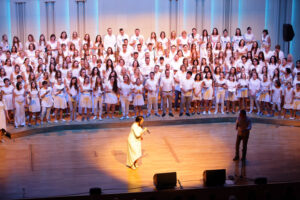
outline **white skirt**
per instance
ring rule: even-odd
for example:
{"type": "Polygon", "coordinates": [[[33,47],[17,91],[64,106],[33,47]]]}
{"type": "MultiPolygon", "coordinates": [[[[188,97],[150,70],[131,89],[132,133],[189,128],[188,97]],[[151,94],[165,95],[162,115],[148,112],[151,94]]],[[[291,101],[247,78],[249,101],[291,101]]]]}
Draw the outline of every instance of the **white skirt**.
{"type": "Polygon", "coordinates": [[[213,89],[211,88],[207,88],[209,89],[204,89],[203,95],[203,99],[206,100],[212,100],[213,98],[213,89]]]}
{"type": "Polygon", "coordinates": [[[133,105],[136,106],[143,106],[144,104],[144,99],[142,94],[138,94],[134,96],[133,105]]]}
{"type": "Polygon", "coordinates": [[[29,109],[30,112],[40,112],[41,109],[40,102],[39,98],[32,98],[30,102],[29,109]]]}
{"type": "Polygon", "coordinates": [[[80,97],[80,107],[83,108],[92,108],[92,100],[91,95],[81,94],[80,97]]]}
{"type": "Polygon", "coordinates": [[[293,109],[296,110],[300,110],[300,100],[296,99],[298,100],[294,100],[293,105],[293,109]]]}
{"type": "Polygon", "coordinates": [[[118,102],[118,98],[116,94],[111,92],[112,93],[106,93],[105,96],[104,103],[109,104],[117,104],[118,102]]]}
{"type": "Polygon", "coordinates": [[[259,101],[266,102],[270,102],[270,96],[268,92],[264,93],[262,93],[259,95],[257,100],[259,101]]]}
{"type": "Polygon", "coordinates": [[[3,95],[3,101],[5,109],[6,110],[13,110],[14,109],[12,99],[12,94],[7,94],[9,95],[3,95]]]}
{"type": "Polygon", "coordinates": [[[66,109],[67,107],[66,99],[65,96],[61,96],[57,95],[59,96],[54,96],[54,108],[61,109],[66,109]]]}

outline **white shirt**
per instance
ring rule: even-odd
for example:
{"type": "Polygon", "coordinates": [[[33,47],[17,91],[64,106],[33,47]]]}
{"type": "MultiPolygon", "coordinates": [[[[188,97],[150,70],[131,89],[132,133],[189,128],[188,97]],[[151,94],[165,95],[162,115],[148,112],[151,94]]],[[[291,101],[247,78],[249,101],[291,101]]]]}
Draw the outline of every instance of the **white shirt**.
{"type": "Polygon", "coordinates": [[[186,79],[188,78],[185,78],[181,80],[180,83],[180,88],[184,96],[192,96],[192,92],[194,84],[194,80],[192,78],[186,79]],[[182,89],[186,91],[187,92],[183,93],[182,89]],[[192,91],[189,91],[190,90],[192,91]]]}
{"type": "Polygon", "coordinates": [[[160,86],[161,87],[163,92],[167,92],[172,91],[172,90],[174,86],[174,80],[170,75],[169,78],[164,77],[161,79],[160,86]]]}
{"type": "Polygon", "coordinates": [[[148,90],[152,90],[148,92],[151,94],[154,95],[156,94],[156,89],[157,91],[158,84],[154,79],[152,80],[153,79],[148,79],[146,82],[145,86],[146,86],[148,90]]]}
{"type": "Polygon", "coordinates": [[[121,49],[122,49],[122,45],[124,44],[124,40],[127,39],[128,40],[129,39],[128,35],[124,33],[123,35],[119,34],[117,36],[117,47],[121,49]]]}
{"type": "Polygon", "coordinates": [[[257,92],[260,88],[260,82],[261,82],[258,78],[255,80],[251,78],[249,82],[249,90],[254,92],[255,91],[257,90],[257,92]]]}
{"type": "Polygon", "coordinates": [[[106,51],[108,47],[111,47],[114,51],[116,43],[116,41],[117,43],[115,35],[111,34],[113,35],[107,35],[109,34],[105,35],[104,40],[104,48],[106,51]]]}

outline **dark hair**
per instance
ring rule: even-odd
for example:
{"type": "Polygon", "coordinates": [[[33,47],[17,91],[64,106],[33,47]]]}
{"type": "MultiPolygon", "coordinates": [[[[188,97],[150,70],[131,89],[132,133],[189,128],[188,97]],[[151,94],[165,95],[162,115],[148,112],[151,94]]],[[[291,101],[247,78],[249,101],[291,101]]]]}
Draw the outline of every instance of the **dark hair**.
{"type": "Polygon", "coordinates": [[[246,116],[246,112],[243,108],[241,111],[240,109],[240,114],[244,116],[246,116]]]}
{"type": "Polygon", "coordinates": [[[75,79],[76,81],[74,85],[74,87],[77,91],[78,90],[78,86],[77,77],[72,77],[70,83],[69,88],[70,86],[70,90],[72,86],[73,86],[72,81],[73,80],[75,79]]]}
{"type": "Polygon", "coordinates": [[[142,118],[143,119],[145,118],[142,116],[137,116],[135,120],[135,122],[141,122],[142,118]]]}
{"type": "Polygon", "coordinates": [[[189,71],[186,73],[192,76],[192,72],[190,71],[189,71]]]}
{"type": "Polygon", "coordinates": [[[263,33],[265,32],[268,36],[269,33],[267,29],[265,29],[264,28],[263,33]]]}
{"type": "Polygon", "coordinates": [[[21,82],[17,82],[16,86],[17,90],[20,90],[20,86],[22,83],[21,82]]]}
{"type": "Polygon", "coordinates": [[[47,81],[43,81],[42,84],[43,86],[49,83],[47,81]]]}

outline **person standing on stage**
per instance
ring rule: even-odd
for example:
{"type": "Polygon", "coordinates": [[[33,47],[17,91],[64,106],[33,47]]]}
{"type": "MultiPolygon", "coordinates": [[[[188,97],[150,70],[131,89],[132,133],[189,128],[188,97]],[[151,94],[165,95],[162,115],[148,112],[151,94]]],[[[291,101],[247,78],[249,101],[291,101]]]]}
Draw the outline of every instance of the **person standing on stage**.
{"type": "Polygon", "coordinates": [[[236,140],[236,150],[235,157],[232,159],[235,161],[239,160],[239,150],[240,142],[243,141],[242,157],[241,160],[244,161],[246,160],[247,145],[250,132],[252,125],[251,119],[248,116],[247,118],[246,112],[245,110],[241,110],[238,118],[236,122],[237,137],[236,140]]]}
{"type": "Polygon", "coordinates": [[[142,116],[138,116],[137,118],[136,116],[135,122],[132,124],[130,133],[128,137],[127,157],[127,167],[132,168],[130,169],[135,169],[138,167],[137,164],[138,160],[141,158],[142,154],[141,140],[144,138],[142,137],[145,132],[149,132],[147,128],[143,128],[142,125],[144,121],[144,119],[142,116]]]}

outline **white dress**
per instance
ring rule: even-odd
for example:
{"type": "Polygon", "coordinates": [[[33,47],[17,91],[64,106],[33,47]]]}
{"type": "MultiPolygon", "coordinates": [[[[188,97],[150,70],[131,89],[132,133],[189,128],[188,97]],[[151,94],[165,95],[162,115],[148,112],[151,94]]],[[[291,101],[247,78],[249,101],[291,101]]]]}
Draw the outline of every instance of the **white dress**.
{"type": "Polygon", "coordinates": [[[92,90],[91,85],[92,84],[87,84],[89,85],[82,85],[82,89],[85,91],[81,93],[80,98],[80,107],[85,108],[92,108],[92,99],[90,91],[92,90]]]}
{"type": "Polygon", "coordinates": [[[286,88],[284,92],[284,104],[283,108],[286,109],[293,109],[292,99],[293,95],[293,90],[291,87],[290,89],[286,88]]]}
{"type": "Polygon", "coordinates": [[[294,95],[295,93],[294,97],[293,108],[295,110],[300,110],[300,91],[297,91],[296,87],[294,90],[294,95]]]}
{"type": "Polygon", "coordinates": [[[270,102],[270,97],[269,92],[271,84],[269,81],[263,82],[263,80],[261,83],[261,87],[260,94],[258,98],[258,101],[266,102],[270,102]]]}
{"type": "MultiPolygon", "coordinates": [[[[135,94],[134,96],[133,105],[136,106],[143,106],[144,104],[144,99],[143,94],[135,94]]],[[[136,85],[133,87],[136,93],[137,92],[142,92],[143,88],[143,87],[142,83],[141,85],[137,86],[139,85],[136,85]]]]}
{"type": "Polygon", "coordinates": [[[60,85],[56,84],[54,86],[53,94],[54,104],[54,108],[61,109],[65,109],[67,108],[67,104],[65,96],[65,85],[63,84],[60,85]],[[59,91],[62,91],[58,94],[55,94],[59,91]]]}
{"type": "Polygon", "coordinates": [[[205,84],[203,90],[203,99],[206,100],[212,100],[213,98],[213,90],[212,83],[213,83],[212,79],[204,79],[203,81],[205,84]]]}
{"type": "Polygon", "coordinates": [[[5,129],[6,131],[6,120],[5,107],[3,101],[0,101],[0,129],[5,129]]]}
{"type": "Polygon", "coordinates": [[[228,86],[227,92],[227,96],[226,100],[230,101],[234,101],[238,100],[236,98],[236,89],[237,83],[238,82],[234,81],[227,80],[226,82],[227,88],[228,86]]]}
{"type": "Polygon", "coordinates": [[[194,81],[193,86],[194,91],[195,91],[193,95],[192,101],[196,101],[197,100],[201,101],[202,99],[202,94],[201,90],[202,90],[201,84],[202,86],[202,81],[194,81]],[[199,94],[197,95],[199,96],[195,96],[195,93],[199,94]]]}
{"type": "Polygon", "coordinates": [[[25,99],[24,95],[25,91],[24,89],[19,90],[15,89],[14,91],[15,97],[15,126],[25,126],[25,99]]]}
{"type": "Polygon", "coordinates": [[[127,157],[127,165],[128,167],[132,167],[135,161],[139,159],[142,155],[141,138],[143,131],[143,130],[136,122],[132,124],[130,133],[128,137],[127,157]]]}
{"type": "Polygon", "coordinates": [[[37,90],[34,90],[30,91],[31,100],[29,106],[29,111],[32,112],[40,112],[41,108],[39,96],[38,95],[39,91],[37,90]]]}
{"type": "Polygon", "coordinates": [[[3,95],[3,101],[5,108],[5,110],[13,110],[14,106],[13,108],[12,96],[14,88],[11,84],[9,87],[5,87],[5,86],[0,89],[2,90],[4,94],[3,95]]]}
{"type": "Polygon", "coordinates": [[[116,94],[113,90],[113,87],[109,81],[106,85],[106,86],[108,89],[108,91],[106,91],[105,96],[105,98],[104,103],[109,104],[116,104],[118,103],[118,99],[116,94]]]}

